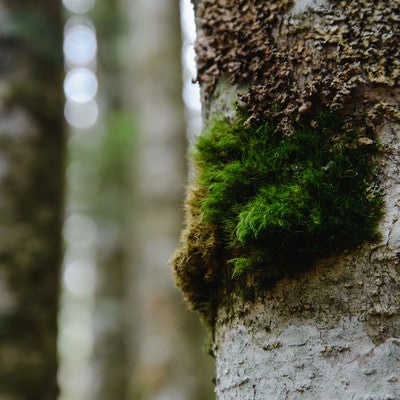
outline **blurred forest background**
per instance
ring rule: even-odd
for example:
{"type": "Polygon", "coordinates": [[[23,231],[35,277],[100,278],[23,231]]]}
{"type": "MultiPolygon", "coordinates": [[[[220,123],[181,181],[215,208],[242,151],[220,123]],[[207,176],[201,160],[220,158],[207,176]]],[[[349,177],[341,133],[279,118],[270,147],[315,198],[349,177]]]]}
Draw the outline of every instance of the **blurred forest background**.
{"type": "Polygon", "coordinates": [[[177,244],[183,221],[183,199],[188,167],[186,157],[188,142],[201,128],[198,90],[190,81],[195,74],[193,49],[194,33],[193,10],[188,0],[6,0],[0,0],[0,373],[0,400],[78,400],[205,400],[213,398],[213,361],[204,351],[207,341],[206,334],[197,317],[188,311],[174,283],[173,273],[167,263],[177,244]]]}
{"type": "Polygon", "coordinates": [[[205,400],[213,398],[213,361],[205,352],[206,334],[195,315],[187,311],[180,294],[175,287],[171,270],[167,263],[176,246],[182,224],[183,212],[182,207],[187,171],[186,153],[188,140],[200,130],[200,114],[197,88],[190,82],[195,74],[193,63],[194,19],[192,7],[188,0],[64,0],[64,56],[66,71],[64,90],[66,99],[65,116],[69,124],[66,177],[67,187],[66,214],[64,227],[65,255],[62,273],[62,293],[59,340],[61,400],[205,400]]]}

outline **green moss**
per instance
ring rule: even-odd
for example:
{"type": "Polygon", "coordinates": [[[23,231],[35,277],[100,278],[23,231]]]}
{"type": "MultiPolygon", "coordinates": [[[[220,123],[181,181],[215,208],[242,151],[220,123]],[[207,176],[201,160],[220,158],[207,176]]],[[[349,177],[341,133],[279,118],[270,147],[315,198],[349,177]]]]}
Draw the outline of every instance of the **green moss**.
{"type": "Polygon", "coordinates": [[[266,276],[277,277],[309,267],[318,259],[347,248],[353,248],[363,242],[376,240],[378,236],[376,226],[381,214],[382,199],[374,184],[375,175],[371,156],[377,149],[376,145],[363,146],[359,144],[357,132],[346,133],[338,116],[327,113],[321,113],[311,122],[298,123],[290,137],[282,137],[268,121],[256,126],[244,124],[245,118],[238,118],[233,124],[224,119],[213,120],[196,144],[194,156],[199,170],[197,183],[205,194],[200,201],[200,220],[214,228],[221,239],[219,244],[228,255],[229,263],[233,265],[232,275],[237,276],[248,270],[262,269],[266,276]]]}

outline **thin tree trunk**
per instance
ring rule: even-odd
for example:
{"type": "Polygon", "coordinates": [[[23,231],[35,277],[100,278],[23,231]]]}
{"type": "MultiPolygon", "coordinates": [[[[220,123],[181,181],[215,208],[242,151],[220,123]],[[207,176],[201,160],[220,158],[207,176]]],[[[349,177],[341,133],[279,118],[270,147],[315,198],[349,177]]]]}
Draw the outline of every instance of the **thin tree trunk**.
{"type": "Polygon", "coordinates": [[[129,222],[133,211],[131,199],[132,193],[130,178],[130,162],[134,148],[135,132],[132,125],[132,111],[123,109],[121,81],[123,69],[119,50],[126,24],[120,4],[117,0],[107,0],[96,7],[94,17],[99,47],[97,74],[100,82],[100,94],[104,111],[101,122],[105,131],[101,136],[97,164],[99,180],[98,189],[90,203],[99,234],[96,257],[97,280],[93,318],[94,324],[94,341],[92,362],[96,384],[93,385],[92,398],[98,400],[128,399],[129,379],[127,365],[127,339],[130,334],[126,328],[125,315],[126,270],[128,266],[127,253],[131,243],[129,222]]]}
{"type": "MultiPolygon", "coordinates": [[[[199,78],[202,89],[205,122],[211,125],[206,135],[211,136],[214,120],[226,115],[229,124],[239,126],[234,133],[240,135],[240,130],[264,127],[265,121],[273,124],[275,132],[292,144],[297,125],[309,130],[317,129],[321,110],[344,120],[331,139],[332,152],[349,132],[354,132],[353,145],[348,140],[343,148],[356,147],[360,152],[379,141],[378,151],[374,155],[376,188],[368,194],[372,197],[383,192],[383,216],[379,222],[380,240],[367,239],[346,249],[346,244],[317,258],[305,268],[301,257],[307,245],[295,231],[290,233],[300,240],[290,248],[292,255],[278,253],[274,260],[267,257],[250,271],[235,270],[236,279],[232,279],[232,264],[241,257],[250,257],[255,246],[260,255],[270,239],[278,249],[290,249],[265,231],[261,248],[257,236],[251,246],[226,247],[226,240],[236,236],[236,244],[240,242],[239,232],[246,220],[228,234],[208,221],[204,212],[208,198],[220,181],[215,177],[215,187],[202,187],[209,176],[202,172],[210,161],[203,156],[206,141],[197,153],[197,179],[192,184],[188,204],[188,225],[175,258],[177,279],[192,307],[199,310],[215,334],[214,350],[217,370],[216,389],[218,399],[230,400],[301,399],[390,399],[400,398],[400,300],[398,196],[399,190],[397,151],[400,141],[399,39],[400,3],[389,1],[373,3],[354,1],[307,1],[245,2],[204,0],[195,2],[199,38],[197,46],[199,78]],[[245,114],[246,123],[237,122],[245,114]],[[290,265],[282,267],[282,258],[290,265]]],[[[222,170],[221,163],[234,145],[227,143],[216,162],[222,170]]],[[[348,236],[348,242],[364,228],[360,222],[348,236]]],[[[317,240],[316,247],[325,245],[313,236],[307,236],[307,240],[317,240]]],[[[274,211],[265,209],[263,222],[274,211]]]]}
{"type": "Polygon", "coordinates": [[[22,399],[53,400],[57,398],[57,320],[61,250],[61,231],[63,212],[63,174],[64,136],[62,106],[62,31],[61,4],[41,1],[24,4],[18,1],[2,1],[0,5],[1,31],[0,47],[1,51],[0,73],[1,85],[0,114],[0,228],[1,232],[0,253],[0,399],[22,399]]]}

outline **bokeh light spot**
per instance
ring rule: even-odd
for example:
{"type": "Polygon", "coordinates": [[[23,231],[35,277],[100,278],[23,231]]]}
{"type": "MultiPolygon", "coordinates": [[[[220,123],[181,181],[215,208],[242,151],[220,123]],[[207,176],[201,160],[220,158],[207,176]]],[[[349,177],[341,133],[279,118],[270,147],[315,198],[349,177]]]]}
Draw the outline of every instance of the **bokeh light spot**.
{"type": "Polygon", "coordinates": [[[66,28],[64,40],[64,53],[66,62],[70,64],[83,66],[95,60],[97,48],[96,32],[91,28],[83,24],[76,24],[78,25],[73,25],[66,28]]]}
{"type": "Polygon", "coordinates": [[[93,219],[86,215],[77,213],[72,213],[66,220],[64,224],[64,238],[68,246],[85,247],[92,246],[95,241],[97,233],[97,228],[95,223],[93,219]]]}
{"type": "Polygon", "coordinates": [[[64,112],[67,122],[73,127],[79,129],[87,129],[95,125],[97,121],[99,114],[99,110],[98,106],[97,101],[93,100],[86,103],[79,103],[69,100],[66,103],[64,112]]]}
{"type": "Polygon", "coordinates": [[[74,261],[70,262],[65,265],[63,277],[66,288],[71,292],[79,296],[87,296],[92,294],[95,288],[95,284],[96,274],[94,264],[82,259],[74,261]]]}
{"type": "Polygon", "coordinates": [[[96,0],[63,0],[63,4],[66,9],[70,11],[75,13],[82,14],[87,12],[93,8],[95,1],[96,0]]]}
{"type": "Polygon", "coordinates": [[[67,99],[79,103],[85,103],[93,100],[96,95],[98,87],[97,79],[95,75],[91,70],[84,68],[75,68],[67,73],[64,83],[64,91],[67,99]]]}

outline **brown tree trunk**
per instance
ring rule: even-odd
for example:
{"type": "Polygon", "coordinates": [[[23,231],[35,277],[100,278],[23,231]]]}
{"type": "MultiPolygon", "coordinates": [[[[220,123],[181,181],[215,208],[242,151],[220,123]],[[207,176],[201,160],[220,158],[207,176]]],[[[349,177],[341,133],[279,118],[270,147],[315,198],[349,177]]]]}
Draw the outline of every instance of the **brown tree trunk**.
{"type": "MultiPolygon", "coordinates": [[[[197,152],[197,174],[189,194],[187,227],[174,261],[178,281],[192,307],[200,311],[215,335],[214,349],[217,369],[216,392],[219,399],[261,400],[272,399],[392,399],[400,398],[400,299],[398,198],[399,190],[397,151],[400,141],[400,75],[398,38],[400,15],[400,2],[383,1],[375,4],[356,1],[301,1],[249,2],[199,0],[195,2],[198,30],[197,55],[205,121],[210,127],[206,135],[212,135],[214,121],[223,115],[239,136],[240,129],[255,133],[266,121],[274,126],[274,132],[292,144],[298,126],[311,131],[318,129],[321,110],[345,121],[331,138],[331,153],[349,132],[354,132],[353,144],[346,140],[343,148],[362,148],[380,142],[374,157],[376,190],[383,194],[383,214],[379,224],[381,238],[377,241],[367,239],[347,248],[345,244],[311,262],[300,259],[306,246],[305,240],[292,243],[293,256],[272,251],[289,248],[265,232],[265,242],[255,241],[250,246],[227,246],[226,241],[238,234],[240,225],[227,234],[219,226],[207,221],[206,202],[220,182],[216,176],[214,188],[202,186],[208,178],[203,172],[210,161],[203,156],[205,145],[197,152]],[[232,264],[240,257],[251,257],[255,248],[264,257],[262,262],[246,272],[236,270],[237,279],[232,279],[232,264]],[[264,254],[262,246],[268,246],[269,239],[276,247],[264,254]]],[[[223,159],[234,156],[226,146],[221,149],[216,163],[224,174],[223,159]]],[[[364,228],[361,223],[355,225],[347,241],[364,228]]],[[[264,222],[273,210],[264,207],[264,222]]],[[[326,245],[311,235],[306,240],[317,240],[317,247],[326,245]]]]}
{"type": "Polygon", "coordinates": [[[22,399],[53,400],[57,398],[57,317],[62,240],[61,233],[63,214],[63,176],[64,144],[62,78],[63,69],[62,56],[62,29],[61,4],[38,1],[27,4],[17,1],[2,1],[0,5],[2,18],[0,46],[1,52],[0,72],[1,86],[0,113],[0,154],[1,162],[0,185],[0,261],[0,398],[5,399],[22,399]]]}

